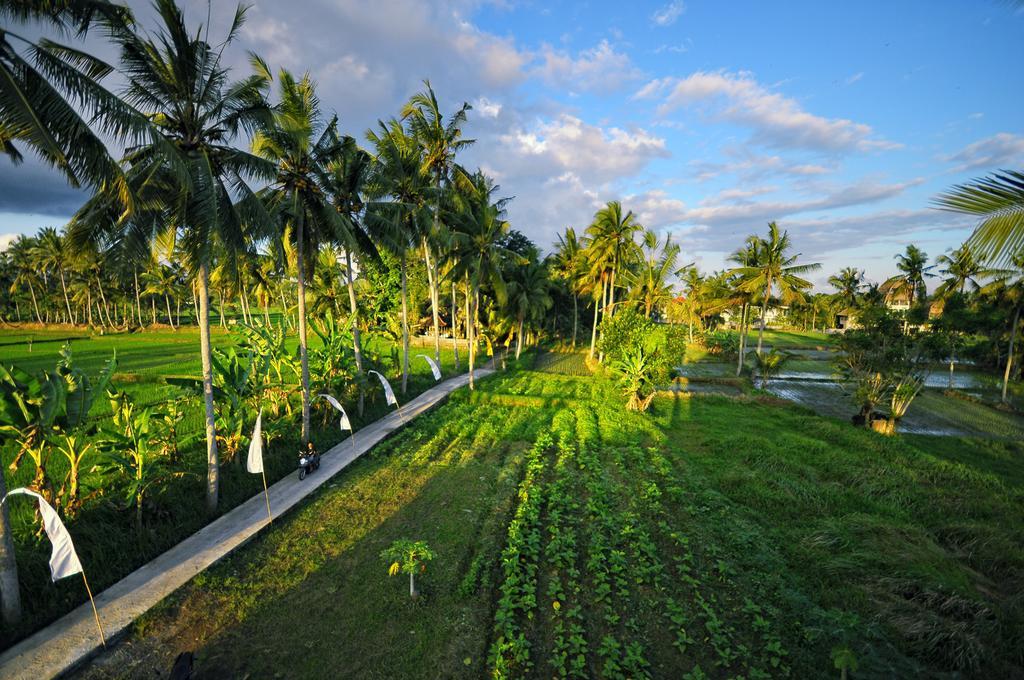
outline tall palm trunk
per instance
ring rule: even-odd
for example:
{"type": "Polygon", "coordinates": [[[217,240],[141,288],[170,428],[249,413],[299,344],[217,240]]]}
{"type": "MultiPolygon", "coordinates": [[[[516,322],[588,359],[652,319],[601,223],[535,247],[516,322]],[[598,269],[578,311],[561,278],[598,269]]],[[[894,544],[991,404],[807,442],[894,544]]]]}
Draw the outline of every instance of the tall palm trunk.
{"type": "Polygon", "coordinates": [[[400,263],[401,267],[401,285],[402,319],[403,350],[402,371],[402,390],[403,396],[407,391],[409,368],[409,337],[408,314],[407,284],[405,254],[403,249],[400,263]]]}
{"type": "Polygon", "coordinates": [[[310,393],[306,317],[305,286],[304,257],[304,221],[300,218],[296,229],[297,295],[299,346],[301,370],[302,390],[302,410],[301,443],[304,448],[308,442],[310,434],[310,393]]]}
{"type": "Polygon", "coordinates": [[[614,292],[617,262],[617,257],[616,260],[611,271],[611,276],[609,290],[609,296],[608,305],[606,311],[606,316],[611,317],[614,315],[614,292]]]}
{"type": "Polygon", "coordinates": [[[293,326],[290,316],[287,311],[287,303],[283,289],[279,289],[279,297],[281,302],[282,310],[282,314],[289,329],[291,329],[293,326]]]}
{"type": "Polygon", "coordinates": [[[207,474],[206,507],[208,513],[213,514],[217,511],[219,488],[219,461],[216,436],[216,416],[214,406],[212,364],[212,353],[210,332],[209,305],[209,266],[205,262],[200,265],[198,282],[199,322],[205,414],[205,428],[207,444],[207,474]]]}
{"type": "Polygon", "coordinates": [[[467,325],[469,340],[469,385],[471,390],[475,389],[474,379],[475,380],[474,372],[476,349],[476,327],[479,301],[479,287],[478,282],[474,281],[472,293],[472,301],[467,299],[467,304],[470,308],[470,314],[467,315],[467,325]]]}
{"type": "Polygon", "coordinates": [[[749,306],[745,301],[741,307],[741,315],[739,331],[739,337],[738,356],[736,374],[737,378],[741,375],[744,364],[744,358],[746,343],[746,325],[749,306]]]}
{"type": "Polygon", "coordinates": [[[460,363],[458,339],[457,326],[457,308],[456,285],[454,281],[451,282],[451,297],[452,301],[451,310],[451,322],[450,324],[453,342],[454,362],[455,371],[458,372],[460,368],[460,363]]]}
{"type": "MultiPolygon", "coordinates": [[[[435,361],[440,365],[440,338],[439,315],[439,290],[437,278],[437,273],[434,269],[431,257],[429,243],[425,237],[423,240],[423,249],[428,279],[428,285],[430,294],[435,352],[435,361]]],[[[436,225],[436,212],[435,214],[435,227],[436,225]]]]}
{"type": "Polygon", "coordinates": [[[764,333],[766,322],[766,318],[772,286],[772,280],[770,276],[767,279],[761,313],[761,317],[759,325],[758,339],[756,351],[757,356],[761,356],[762,352],[763,333],[764,333]]]}
{"type": "MultiPolygon", "coordinates": [[[[602,298],[603,304],[601,316],[602,322],[610,317],[611,307],[612,302],[610,297],[612,285],[610,287],[607,277],[602,277],[602,298]]],[[[598,363],[603,363],[604,353],[605,352],[601,351],[598,354],[598,363]]],[[[603,329],[600,335],[600,337],[603,337],[603,329]]]]}
{"type": "Polygon", "coordinates": [[[474,375],[473,376],[474,358],[472,342],[471,319],[471,293],[468,275],[467,273],[465,281],[465,334],[467,342],[468,365],[470,385],[470,389],[473,389],[474,375]]]}
{"type": "Polygon", "coordinates": [[[523,342],[523,338],[524,316],[520,312],[518,322],[516,349],[515,357],[517,361],[519,360],[523,342]]]}
{"type": "Polygon", "coordinates": [[[588,358],[593,359],[596,342],[598,321],[598,317],[600,305],[598,299],[594,299],[594,312],[592,330],[592,334],[588,358]]]}
{"type": "Polygon", "coordinates": [[[72,323],[77,323],[77,318],[72,312],[66,285],[63,268],[58,268],[60,280],[68,314],[68,320],[72,323]]]}
{"type": "MultiPolygon", "coordinates": [[[[363,376],[363,366],[362,351],[358,318],[358,309],[354,286],[351,254],[346,247],[346,281],[350,305],[354,355],[358,375],[363,376]]],[[[362,417],[364,410],[364,391],[360,385],[359,391],[358,414],[362,417]]]]}
{"type": "Polygon", "coordinates": [[[1007,359],[1004,373],[1001,397],[1002,403],[1008,403],[1008,384],[1012,369],[1016,336],[1020,318],[1020,304],[1015,309],[1013,323],[1010,329],[1010,333],[1007,359]]]}
{"type": "Polygon", "coordinates": [[[28,283],[33,304],[34,311],[38,322],[41,324],[43,323],[43,319],[40,313],[36,296],[34,291],[34,287],[30,280],[28,283]]]}
{"type": "Polygon", "coordinates": [[[575,350],[577,342],[578,320],[578,296],[574,294],[572,295],[573,301],[573,330],[572,349],[575,350]]]}
{"type": "MultiPolygon", "coordinates": [[[[134,288],[136,304],[136,308],[138,316],[138,323],[141,328],[143,325],[143,316],[141,304],[141,299],[138,280],[137,268],[133,269],[134,284],[134,288]]],[[[193,291],[193,297],[195,294],[194,289],[193,291]]]]}
{"type": "Polygon", "coordinates": [[[170,305],[169,298],[165,293],[164,295],[165,303],[168,319],[168,323],[172,330],[176,330],[174,323],[170,305]]]}
{"type": "Polygon", "coordinates": [[[114,325],[110,317],[109,308],[98,272],[96,272],[97,289],[101,300],[103,311],[106,317],[107,324],[113,329],[114,325]]]}
{"type": "MultiPolygon", "coordinates": [[[[13,627],[21,621],[21,606],[18,573],[11,530],[9,514],[9,508],[5,502],[0,508],[0,604],[4,623],[9,627],[13,627]]],[[[7,490],[2,466],[0,466],[0,498],[6,496],[7,490]]]]}

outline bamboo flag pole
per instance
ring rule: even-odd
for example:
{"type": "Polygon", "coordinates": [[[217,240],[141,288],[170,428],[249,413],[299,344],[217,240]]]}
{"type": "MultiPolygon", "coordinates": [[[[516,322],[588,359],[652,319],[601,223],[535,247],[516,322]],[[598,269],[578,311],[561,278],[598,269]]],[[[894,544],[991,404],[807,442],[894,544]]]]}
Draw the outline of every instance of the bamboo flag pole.
{"type": "Polygon", "coordinates": [[[269,501],[269,495],[266,478],[264,470],[261,470],[265,494],[265,497],[268,515],[268,524],[272,523],[272,518],[271,507],[269,501]]]}
{"type": "Polygon", "coordinates": [[[262,478],[268,515],[268,524],[272,522],[272,515],[269,500],[269,494],[266,479],[263,458],[262,413],[261,409],[254,427],[253,433],[250,444],[246,465],[247,471],[251,473],[260,473],[262,478]]]}
{"type": "Polygon", "coordinates": [[[9,497],[15,495],[25,495],[36,499],[44,530],[50,540],[52,547],[49,563],[52,582],[80,573],[87,592],[102,645],[106,649],[105,635],[101,624],[93,595],[80,560],[71,537],[56,511],[49,504],[38,492],[24,488],[11,489],[0,501],[1,506],[9,497]]]}
{"type": "Polygon", "coordinates": [[[84,584],[88,594],[92,608],[96,625],[98,629],[102,645],[106,650],[105,636],[98,614],[98,612],[93,595],[84,571],[84,568],[81,572],[84,584]]]}

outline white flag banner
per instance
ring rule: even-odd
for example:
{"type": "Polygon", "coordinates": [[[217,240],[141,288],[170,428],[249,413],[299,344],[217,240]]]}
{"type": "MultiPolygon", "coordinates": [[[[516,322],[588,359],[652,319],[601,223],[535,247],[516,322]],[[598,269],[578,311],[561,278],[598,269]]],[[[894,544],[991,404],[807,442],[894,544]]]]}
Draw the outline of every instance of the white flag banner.
{"type": "Polygon", "coordinates": [[[434,359],[426,355],[419,355],[417,356],[424,358],[430,366],[434,377],[436,381],[440,381],[442,376],[441,371],[434,359]]]}
{"type": "Polygon", "coordinates": [[[332,395],[326,394],[320,394],[319,396],[325,399],[337,410],[341,413],[340,424],[340,429],[351,431],[353,430],[349,419],[346,412],[341,404],[332,395]]]}
{"type": "Polygon", "coordinates": [[[42,496],[35,492],[24,488],[18,488],[9,491],[3,502],[11,495],[27,495],[37,499],[40,513],[43,521],[44,528],[52,544],[52,551],[49,564],[53,581],[84,572],[69,533],[57,513],[42,496]]]}
{"type": "Polygon", "coordinates": [[[367,372],[377,375],[383,387],[386,397],[386,403],[389,405],[398,405],[398,403],[394,393],[387,379],[383,375],[376,371],[371,370],[367,372]]]}
{"type": "Polygon", "coordinates": [[[253,432],[251,441],[249,447],[246,468],[247,472],[257,474],[263,473],[263,455],[262,418],[262,409],[258,416],[253,432]]]}

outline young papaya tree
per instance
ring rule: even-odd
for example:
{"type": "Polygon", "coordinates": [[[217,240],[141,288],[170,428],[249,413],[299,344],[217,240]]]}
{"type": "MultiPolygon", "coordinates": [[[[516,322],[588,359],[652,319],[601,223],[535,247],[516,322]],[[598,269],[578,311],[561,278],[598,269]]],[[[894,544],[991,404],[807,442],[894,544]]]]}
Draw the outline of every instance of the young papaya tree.
{"type": "Polygon", "coordinates": [[[389,576],[395,576],[402,572],[409,575],[409,590],[411,599],[417,599],[419,594],[415,584],[415,577],[417,573],[424,573],[426,569],[426,563],[432,560],[435,556],[427,544],[422,541],[414,541],[406,539],[399,539],[381,553],[382,558],[389,563],[389,576]]]}

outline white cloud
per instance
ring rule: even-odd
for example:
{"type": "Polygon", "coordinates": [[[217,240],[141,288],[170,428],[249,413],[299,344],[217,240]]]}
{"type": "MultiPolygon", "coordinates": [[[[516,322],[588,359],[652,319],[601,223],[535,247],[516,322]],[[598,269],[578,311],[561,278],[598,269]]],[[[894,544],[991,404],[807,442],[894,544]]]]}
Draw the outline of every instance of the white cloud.
{"type": "Polygon", "coordinates": [[[635,195],[629,195],[623,198],[628,208],[635,212],[641,224],[650,229],[657,229],[680,222],[686,214],[686,205],[682,200],[670,196],[663,190],[658,189],[635,195]]]}
{"type": "Polygon", "coordinates": [[[819,176],[831,173],[835,169],[816,163],[803,163],[799,161],[783,159],[780,155],[761,155],[753,153],[746,147],[730,148],[725,151],[730,160],[723,162],[691,161],[690,165],[694,168],[695,176],[698,181],[705,181],[725,175],[735,175],[748,181],[771,175],[781,175],[799,177],[808,177],[819,176]]]}
{"type": "Polygon", "coordinates": [[[556,233],[568,226],[586,227],[597,209],[605,202],[621,196],[623,183],[643,172],[653,159],[669,156],[665,140],[642,128],[627,129],[594,125],[566,112],[521,119],[521,112],[510,108],[492,122],[496,132],[492,135],[475,135],[479,140],[464,161],[478,158],[501,185],[500,195],[518,197],[508,205],[511,224],[544,247],[549,247],[556,233]]]}
{"type": "Polygon", "coordinates": [[[692,46],[692,42],[688,37],[684,43],[674,44],[664,44],[660,45],[654,50],[655,54],[661,54],[666,52],[680,54],[688,52],[692,46]]]}
{"type": "Polygon", "coordinates": [[[473,105],[473,110],[481,116],[485,118],[497,118],[500,114],[502,110],[502,103],[492,101],[486,97],[480,97],[473,105]]]}
{"type": "Polygon", "coordinates": [[[546,170],[556,176],[568,171],[590,181],[605,182],[632,174],[638,171],[655,157],[668,157],[665,140],[642,129],[626,130],[617,127],[603,128],[589,124],[574,116],[564,113],[552,120],[538,122],[532,129],[517,128],[501,136],[499,153],[505,153],[506,164],[524,163],[534,173],[540,175],[546,170]]]}
{"type": "Polygon", "coordinates": [[[637,99],[663,99],[657,110],[660,115],[666,115],[680,108],[698,105],[707,109],[714,117],[749,127],[754,131],[753,141],[770,146],[808,149],[825,152],[860,151],[897,148],[896,144],[875,138],[871,126],[846,119],[830,119],[808,113],[794,100],[769,90],[757,82],[750,73],[708,72],[698,71],[683,79],[670,77],[649,81],[633,97],[637,99]]]}
{"type": "Polygon", "coordinates": [[[864,72],[858,72],[846,78],[844,82],[847,86],[851,85],[861,80],[865,76],[864,72]]]}
{"type": "Polygon", "coordinates": [[[959,171],[981,170],[994,171],[1007,167],[1019,165],[1024,162],[1024,136],[1003,132],[968,145],[957,153],[943,157],[943,160],[956,164],[954,170],[959,171]]]}
{"type": "Polygon", "coordinates": [[[548,85],[574,91],[588,91],[609,92],[619,89],[629,82],[641,79],[642,73],[633,64],[628,55],[618,51],[606,40],[602,40],[599,44],[592,48],[579,52],[574,59],[567,51],[553,49],[549,44],[542,47],[541,54],[541,63],[533,72],[544,80],[548,85]]]}
{"type": "Polygon", "coordinates": [[[15,233],[5,233],[0,235],[0,252],[7,250],[10,246],[20,235],[15,233]]]}
{"type": "Polygon", "coordinates": [[[685,4],[679,0],[674,0],[653,13],[651,17],[652,22],[657,25],[663,27],[672,26],[686,9],[685,4]]]}
{"type": "Polygon", "coordinates": [[[770,200],[759,202],[736,200],[737,196],[725,192],[703,202],[698,206],[685,212],[684,220],[714,227],[736,227],[781,219],[788,216],[815,211],[822,211],[880,202],[899,195],[909,188],[921,184],[923,179],[915,179],[907,182],[892,184],[883,184],[870,180],[863,180],[846,186],[827,188],[823,191],[817,191],[818,196],[805,200],[770,200]]]}

